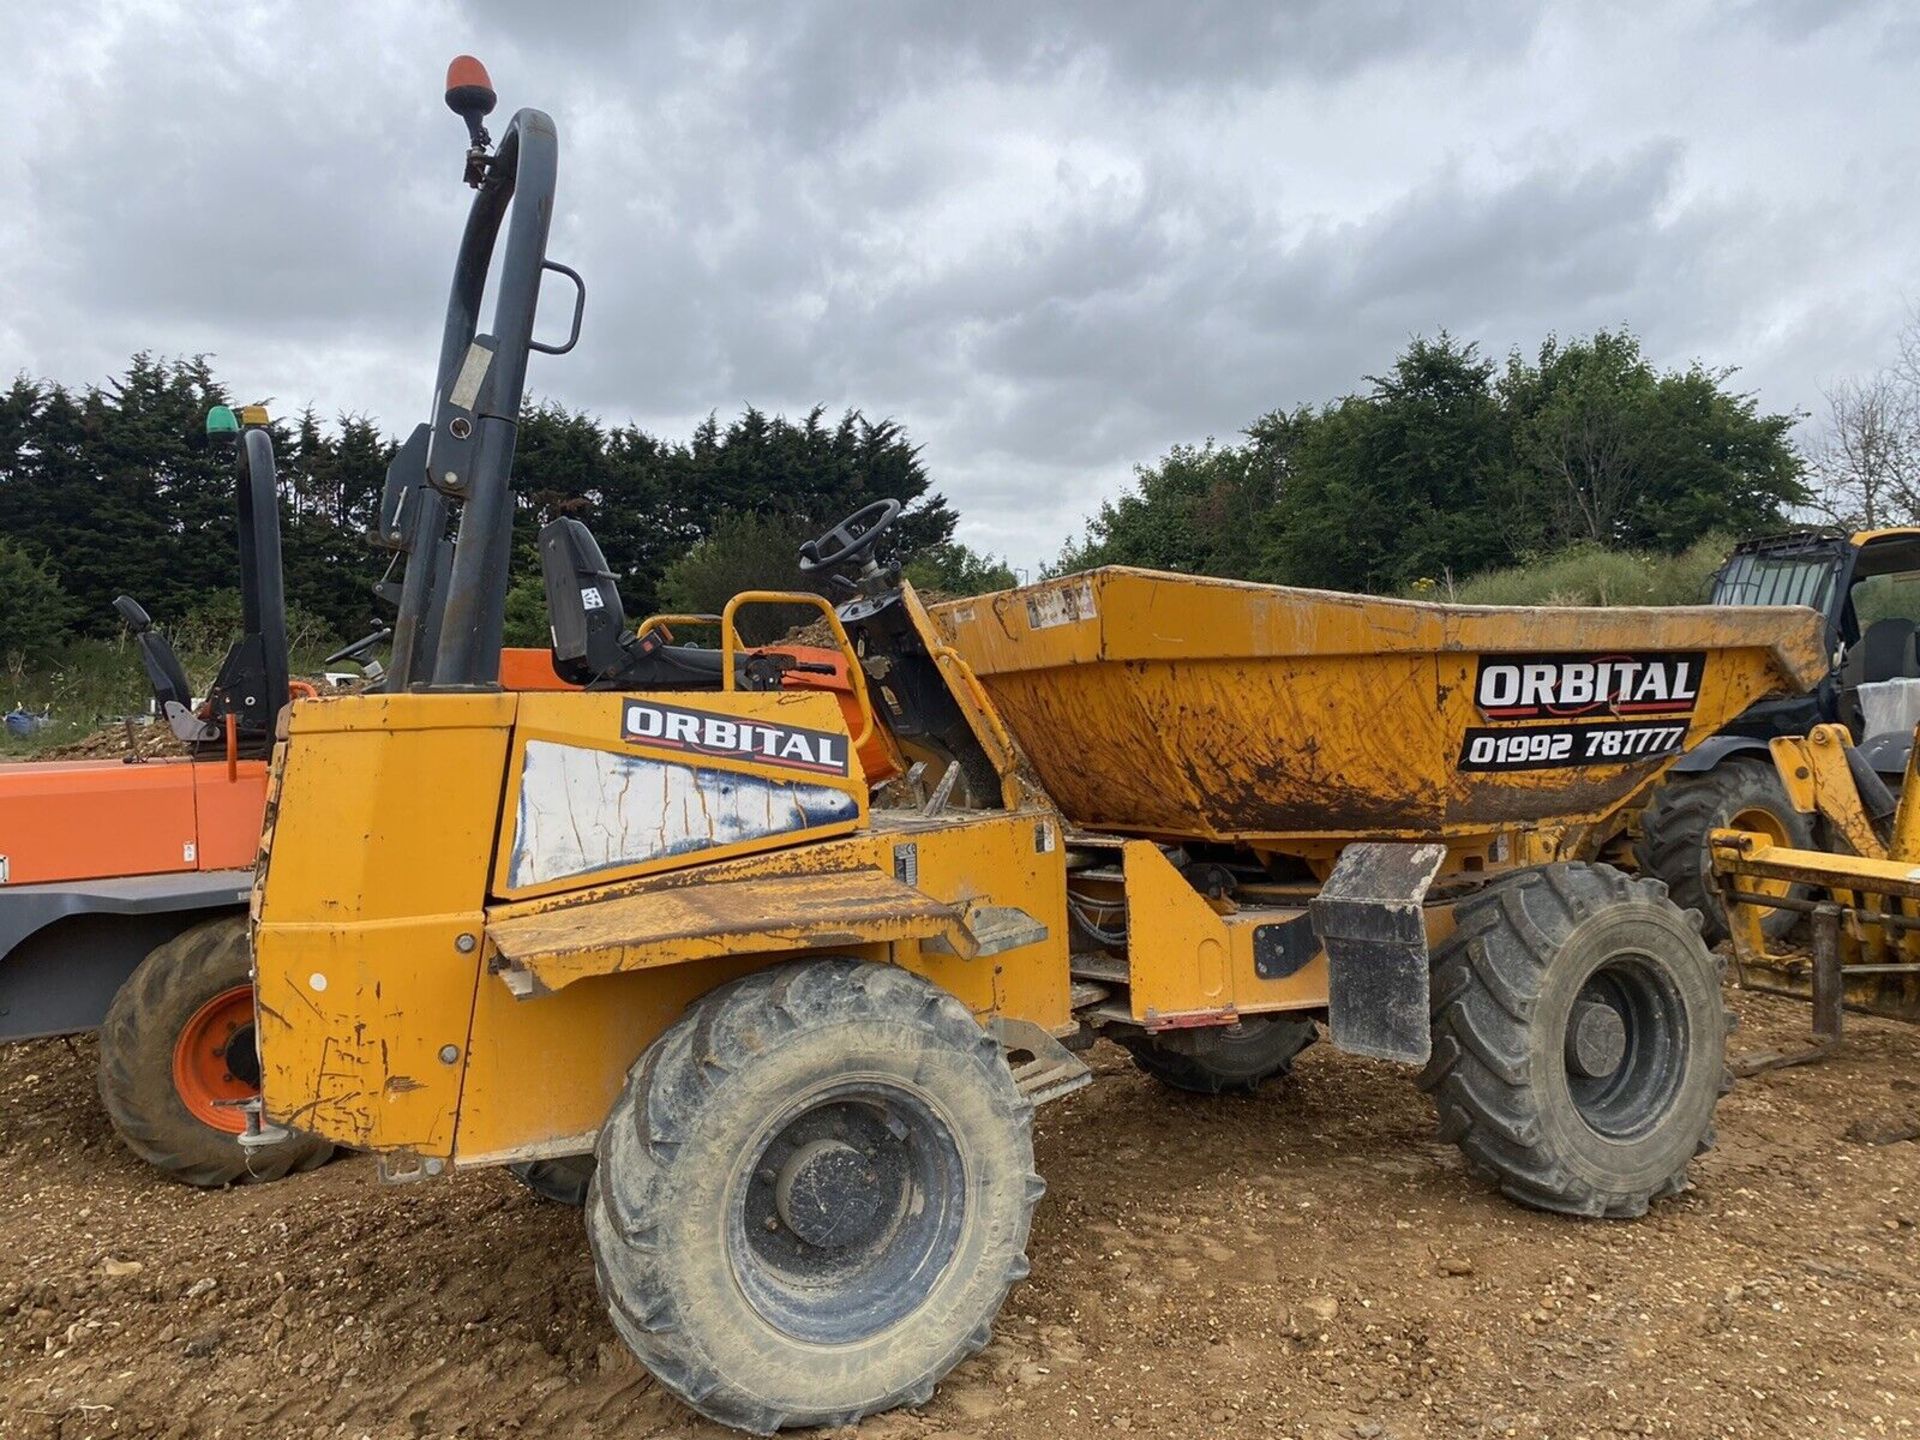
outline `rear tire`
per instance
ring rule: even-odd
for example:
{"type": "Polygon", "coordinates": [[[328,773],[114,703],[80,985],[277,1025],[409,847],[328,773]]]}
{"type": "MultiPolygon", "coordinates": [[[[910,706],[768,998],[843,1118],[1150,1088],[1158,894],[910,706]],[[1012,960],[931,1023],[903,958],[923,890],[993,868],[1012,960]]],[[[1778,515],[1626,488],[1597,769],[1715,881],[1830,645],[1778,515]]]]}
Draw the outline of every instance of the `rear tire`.
{"type": "Polygon", "coordinates": [[[592,1177],[596,1168],[593,1154],[585,1154],[530,1162],[508,1166],[509,1174],[542,1199],[578,1209],[585,1205],[592,1177]]]}
{"type": "Polygon", "coordinates": [[[1290,1072],[1295,1057],[1318,1037],[1312,1020],[1291,1015],[1247,1016],[1234,1025],[1177,1030],[1153,1034],[1133,1030],[1113,1037],[1129,1052],[1137,1068],[1169,1087],[1203,1095],[1252,1094],[1265,1082],[1290,1072]]]}
{"type": "Polygon", "coordinates": [[[276,1180],[292,1172],[314,1169],[332,1156],[333,1145],[316,1137],[296,1134],[273,1146],[246,1150],[238,1142],[243,1112],[214,1104],[215,1100],[258,1097],[259,1061],[254,1048],[247,918],[238,913],[195,924],[149,953],[117,992],[99,1030],[99,1092],[115,1131],[136,1155],[182,1183],[211,1188],[239,1182],[276,1180]]]}
{"type": "Polygon", "coordinates": [[[1419,1082],[1438,1105],[1441,1138],[1458,1144],[1474,1172],[1494,1181],[1507,1196],[1535,1208],[1589,1216],[1638,1216],[1652,1200],[1683,1189],[1692,1157],[1712,1145],[1714,1107],[1730,1082],[1723,1051],[1729,1021],[1720,990],[1720,965],[1658,881],[1630,878],[1606,866],[1563,864],[1518,874],[1495,884],[1456,907],[1456,933],[1437,951],[1433,979],[1433,1049],[1419,1082]]]}
{"type": "Polygon", "coordinates": [[[790,1426],[842,1425],[896,1406],[923,1404],[949,1369],[984,1346],[1010,1286],[1028,1273],[1025,1249],[1032,1212],[1045,1187],[1033,1170],[1029,1106],[994,1041],[955,997],[913,974],[885,965],[835,959],[782,965],[727,985],[704,998],[644,1052],[602,1129],[586,1217],[598,1283],[617,1331],[662,1385],[711,1420],[762,1434],[790,1426]]]}
{"type": "MultiPolygon", "coordinates": [[[[1675,904],[1701,911],[1705,941],[1711,946],[1729,935],[1725,905],[1712,873],[1708,837],[1716,828],[1749,828],[1768,834],[1775,842],[1799,849],[1815,849],[1811,819],[1791,807],[1771,761],[1736,755],[1707,772],[1672,775],[1662,783],[1641,815],[1641,836],[1634,849],[1641,872],[1664,881],[1675,904]]],[[[1782,939],[1801,917],[1792,909],[1772,909],[1763,914],[1761,928],[1768,939],[1782,939]]],[[[1809,886],[1794,885],[1785,893],[1802,900],[1812,893],[1809,886]]]]}

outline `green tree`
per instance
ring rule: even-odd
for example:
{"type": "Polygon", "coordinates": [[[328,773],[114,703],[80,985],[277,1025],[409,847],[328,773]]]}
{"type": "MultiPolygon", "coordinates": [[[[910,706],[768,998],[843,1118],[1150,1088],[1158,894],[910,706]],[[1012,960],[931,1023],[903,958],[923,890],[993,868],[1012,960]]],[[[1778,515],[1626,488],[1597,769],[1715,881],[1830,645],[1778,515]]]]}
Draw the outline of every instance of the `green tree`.
{"type": "Polygon", "coordinates": [[[1731,370],[1656,371],[1628,332],[1603,332],[1567,343],[1549,337],[1531,361],[1513,353],[1502,371],[1451,335],[1415,339],[1366,390],[1323,406],[1276,410],[1254,421],[1237,445],[1177,446],[1155,465],[1140,467],[1128,492],[1101,505],[1081,538],[1064,548],[1055,572],[1118,563],[1346,590],[1394,593],[1419,580],[1463,577],[1581,545],[1678,553],[1709,533],[1749,534],[1779,525],[1807,496],[1790,435],[1795,416],[1761,413],[1753,397],[1730,389],[1731,370]]]}
{"type": "Polygon", "coordinates": [[[12,540],[0,536],[0,660],[16,671],[24,664],[51,658],[61,648],[72,613],[72,603],[49,565],[12,540]]]}
{"type": "Polygon", "coordinates": [[[1747,533],[1781,523],[1785,508],[1807,502],[1802,464],[1789,439],[1795,416],[1761,414],[1753,397],[1728,390],[1732,370],[1709,371],[1698,365],[1661,375],[1645,358],[1631,333],[1603,331],[1565,343],[1549,336],[1532,363],[1513,353],[1498,388],[1515,427],[1511,504],[1502,507],[1516,553],[1551,550],[1583,541],[1611,548],[1653,548],[1676,552],[1711,530],[1747,533]]]}
{"type": "Polygon", "coordinates": [[[905,574],[915,587],[928,592],[952,596],[971,596],[1011,588],[1019,582],[1012,568],[999,556],[975,551],[963,543],[949,541],[922,551],[905,566],[905,574]]]}
{"type": "Polygon", "coordinates": [[[510,588],[505,599],[504,643],[514,647],[544,647],[550,643],[550,620],[542,577],[535,573],[521,576],[510,588]]]}
{"type": "Polygon", "coordinates": [[[1154,465],[1135,467],[1133,487],[1115,499],[1103,502],[1079,541],[1070,541],[1051,570],[1058,574],[1112,563],[1252,579],[1261,570],[1260,528],[1275,499],[1270,459],[1258,446],[1219,445],[1210,437],[1202,446],[1176,445],[1154,465]]]}
{"type": "Polygon", "coordinates": [[[1295,584],[1391,593],[1423,575],[1472,572],[1508,558],[1497,503],[1512,457],[1508,422],[1491,384],[1493,368],[1470,343],[1459,343],[1443,332],[1436,340],[1414,339],[1385,376],[1371,377],[1372,391],[1337,402],[1308,423],[1296,417],[1277,429],[1288,431],[1288,474],[1271,521],[1268,572],[1295,584]]]}
{"type": "MultiPolygon", "coordinates": [[[[799,571],[797,549],[806,536],[804,529],[787,516],[742,513],[722,516],[707,535],[668,567],[660,583],[660,609],[673,613],[719,615],[733,595],[749,590],[819,592],[819,577],[799,571]]],[[[764,644],[781,638],[791,629],[819,616],[817,610],[797,606],[755,605],[739,611],[738,630],[747,644],[764,644]]]]}
{"type": "Polygon", "coordinates": [[[606,432],[592,418],[543,405],[523,415],[516,462],[523,504],[515,561],[516,577],[538,567],[532,542],[539,526],[564,513],[586,521],[620,578],[623,599],[636,614],[662,607],[666,570],[732,515],[775,517],[796,544],[875,500],[894,497],[907,505],[894,540],[907,556],[949,541],[958,516],[932,486],[917,447],[895,420],[870,421],[854,409],[829,424],[820,406],[796,422],[749,407],[725,426],[709,414],[687,442],[668,442],[628,426],[606,432]]]}

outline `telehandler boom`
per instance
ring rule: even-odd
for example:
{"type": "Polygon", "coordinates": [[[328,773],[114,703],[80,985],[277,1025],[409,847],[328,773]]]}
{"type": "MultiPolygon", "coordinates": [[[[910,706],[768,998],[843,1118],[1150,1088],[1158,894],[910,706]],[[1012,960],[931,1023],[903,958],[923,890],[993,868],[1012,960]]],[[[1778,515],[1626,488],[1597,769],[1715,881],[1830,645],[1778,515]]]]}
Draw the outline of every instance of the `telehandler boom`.
{"type": "Polygon", "coordinates": [[[743,593],[725,607],[717,651],[672,645],[659,618],[630,627],[613,570],[577,520],[556,520],[540,537],[556,673],[581,688],[517,694],[497,684],[515,436],[552,204],[558,139],[547,115],[523,109],[492,149],[480,124],[493,95],[462,60],[448,98],[469,117],[476,198],[456,266],[388,692],[297,704],[274,765],[254,911],[266,1144],[287,1127],[373,1152],[388,1179],[427,1178],[482,1164],[571,1164],[584,1185],[589,1244],[614,1327],[663,1385],[706,1416],[752,1431],[833,1424],[927,1398],[952,1365],[984,1346],[1008,1289],[1027,1273],[1028,1226],[1044,1186],[1033,1165],[1031,1108],[1088,1082],[1078,1049],[1109,1035],[1169,1085],[1240,1090],[1282,1071],[1323,1023],[1336,1047],[1412,1066],[1473,1168],[1521,1203],[1589,1216],[1631,1216],[1684,1185],[1721,1093],[1725,1026],[1717,963],[1662,886],[1582,861],[1584,843],[1696,738],[1766,694],[1802,689],[1823,661],[1819,619],[1809,611],[1477,611],[1110,569],[939,608],[923,607],[886,546],[900,507],[881,501],[807,545],[801,559],[842,597],[743,593]],[[764,603],[816,605],[839,664],[737,642],[740,611],[764,603]],[[476,333],[481,289],[504,226],[492,332],[476,333]]]}

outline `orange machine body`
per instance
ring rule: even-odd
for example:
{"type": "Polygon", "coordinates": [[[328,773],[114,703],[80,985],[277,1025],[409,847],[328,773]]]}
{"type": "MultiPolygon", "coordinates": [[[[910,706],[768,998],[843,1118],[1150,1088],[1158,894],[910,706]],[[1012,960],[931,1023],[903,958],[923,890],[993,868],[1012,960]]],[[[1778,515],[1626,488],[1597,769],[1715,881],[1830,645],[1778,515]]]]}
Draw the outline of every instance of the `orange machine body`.
{"type": "Polygon", "coordinates": [[[198,762],[183,757],[132,764],[117,760],[0,764],[0,853],[7,859],[7,884],[15,885],[250,868],[256,856],[266,788],[266,761],[198,762]]]}

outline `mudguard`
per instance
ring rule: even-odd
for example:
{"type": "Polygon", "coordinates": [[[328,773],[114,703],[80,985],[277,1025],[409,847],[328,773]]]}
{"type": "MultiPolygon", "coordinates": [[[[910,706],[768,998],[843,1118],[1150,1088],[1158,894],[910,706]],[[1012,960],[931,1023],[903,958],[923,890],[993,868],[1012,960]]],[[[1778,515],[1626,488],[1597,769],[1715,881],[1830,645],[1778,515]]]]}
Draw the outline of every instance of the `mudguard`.
{"type": "Polygon", "coordinates": [[[0,887],[0,1042],[82,1032],[98,1026],[119,987],[147,953],[188,924],[222,911],[245,907],[253,878],[251,870],[224,870],[47,884],[0,887]]]}
{"type": "Polygon", "coordinates": [[[1767,740],[1740,735],[1719,734],[1708,738],[1682,756],[1669,770],[1668,774],[1707,773],[1733,755],[1756,755],[1761,758],[1771,760],[1767,740]]]}

